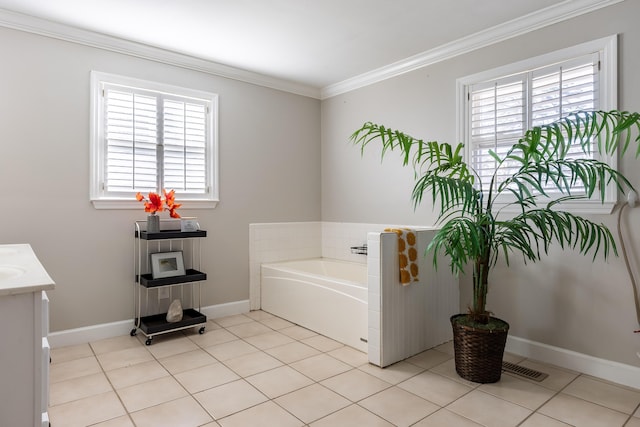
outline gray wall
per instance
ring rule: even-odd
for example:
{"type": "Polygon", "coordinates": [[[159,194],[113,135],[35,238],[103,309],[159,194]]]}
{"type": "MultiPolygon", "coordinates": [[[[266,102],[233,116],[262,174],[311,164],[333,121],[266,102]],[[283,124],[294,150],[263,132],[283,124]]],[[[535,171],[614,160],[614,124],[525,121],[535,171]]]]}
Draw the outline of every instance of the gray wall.
{"type": "MultiPolygon", "coordinates": [[[[132,317],[132,221],[145,218],[142,210],[95,210],[89,201],[89,73],[92,69],[210,91],[220,94],[220,203],[215,210],[182,210],[184,216],[197,216],[209,235],[204,244],[204,270],[210,275],[203,306],[249,299],[248,224],[253,222],[320,221],[432,225],[436,216],[427,202],[415,211],[409,203],[414,174],[391,156],[381,165],[379,152],[370,149],[362,159],[358,149],[348,144],[348,136],[366,120],[377,121],[427,139],[452,141],[455,137],[455,78],[604,36],[619,33],[619,108],[640,111],[639,55],[640,31],[634,20],[640,15],[640,1],[626,2],[355,91],[320,102],[316,100],[167,65],[0,27],[0,177],[2,181],[2,220],[0,224],[0,243],[30,243],[58,285],[51,294],[51,328],[55,331],[127,319],[132,317]]],[[[511,324],[513,335],[620,362],[640,366],[638,337],[631,332],[637,327],[629,278],[619,257],[606,263],[556,249],[541,263],[524,267],[516,261],[509,269],[499,266],[493,274],[488,307],[511,324]]],[[[634,231],[626,234],[634,271],[639,272],[640,235],[634,231]]],[[[628,158],[621,161],[621,169],[640,187],[640,161],[628,158]]],[[[630,229],[640,226],[640,209],[624,212],[623,225],[630,229]]],[[[615,228],[616,214],[592,218],[615,228]]],[[[469,277],[463,277],[462,310],[467,305],[469,277]]]]}
{"type": "MultiPolygon", "coordinates": [[[[322,220],[333,221],[421,225],[434,225],[435,215],[428,200],[414,212],[410,202],[413,174],[409,168],[402,168],[400,156],[389,155],[381,165],[380,151],[372,147],[361,157],[359,149],[349,144],[348,136],[366,121],[378,122],[424,139],[454,142],[456,121],[455,91],[457,78],[559,49],[613,34],[619,33],[619,108],[640,111],[640,84],[638,80],[640,31],[636,21],[640,13],[640,2],[628,1],[382,82],[325,100],[322,105],[322,220]]],[[[524,266],[516,259],[509,269],[500,264],[492,275],[488,308],[498,316],[510,322],[512,335],[615,361],[640,366],[636,353],[640,348],[640,338],[632,333],[638,328],[630,282],[621,257],[592,263],[591,258],[553,248],[551,255],[538,264],[524,266]]],[[[636,187],[640,187],[640,161],[628,156],[621,163],[621,168],[636,187]]],[[[640,236],[636,231],[626,232],[634,270],[639,276],[640,236]]],[[[640,209],[625,212],[622,224],[628,228],[640,227],[640,209]]],[[[461,278],[462,292],[461,311],[469,304],[470,272],[461,278]]],[[[591,217],[615,230],[617,214],[591,217]]]]}
{"type": "Polygon", "coordinates": [[[0,243],[30,243],[58,287],[51,293],[51,330],[56,331],[132,318],[133,238],[133,221],[146,218],[142,208],[131,210],[95,210],[89,200],[89,110],[90,70],[97,70],[219,93],[220,202],[214,210],[180,210],[182,216],[197,216],[201,225],[209,234],[203,245],[205,270],[209,278],[202,302],[204,306],[249,299],[249,222],[317,221],[320,217],[320,102],[313,99],[98,49],[8,29],[0,28],[0,175],[3,204],[0,225],[0,243]]]}

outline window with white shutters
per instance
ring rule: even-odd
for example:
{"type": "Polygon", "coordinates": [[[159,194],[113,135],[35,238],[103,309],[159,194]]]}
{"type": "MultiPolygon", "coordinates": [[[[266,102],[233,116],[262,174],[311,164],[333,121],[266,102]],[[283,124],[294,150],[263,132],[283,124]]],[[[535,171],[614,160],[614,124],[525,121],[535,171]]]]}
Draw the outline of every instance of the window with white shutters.
{"type": "Polygon", "coordinates": [[[217,200],[217,145],[215,139],[216,131],[217,95],[209,93],[100,73],[94,72],[92,76],[92,156],[93,178],[91,199],[96,207],[123,208],[128,204],[118,204],[118,200],[131,201],[137,192],[147,193],[174,189],[179,202],[193,202],[192,206],[213,206],[217,200]]]}
{"type": "MultiPolygon", "coordinates": [[[[513,78],[497,80],[472,86],[469,95],[470,125],[471,164],[478,173],[483,189],[488,189],[492,177],[496,168],[495,160],[489,153],[490,149],[501,156],[523,135],[526,128],[526,82],[523,76],[513,78]]],[[[514,172],[508,167],[500,169],[496,185],[514,172]]]]}
{"type": "MultiPolygon", "coordinates": [[[[488,192],[497,166],[495,160],[488,152],[493,151],[501,157],[522,137],[527,129],[553,122],[574,112],[582,110],[608,110],[616,108],[615,81],[615,55],[615,36],[582,45],[467,77],[458,80],[459,92],[463,98],[459,104],[460,127],[459,133],[465,143],[465,154],[478,174],[477,186],[488,192]]],[[[518,164],[510,165],[507,161],[497,172],[493,188],[517,171],[518,164]]],[[[584,154],[579,146],[569,153],[570,158],[587,157],[596,158],[597,153],[594,149],[590,154],[584,154]]],[[[615,199],[615,189],[608,190],[606,202],[615,199]]],[[[612,158],[598,158],[614,166],[616,159],[612,158]]],[[[578,194],[582,189],[579,182],[571,193],[578,194]]],[[[587,201],[582,201],[578,203],[594,203],[587,201]]]]}

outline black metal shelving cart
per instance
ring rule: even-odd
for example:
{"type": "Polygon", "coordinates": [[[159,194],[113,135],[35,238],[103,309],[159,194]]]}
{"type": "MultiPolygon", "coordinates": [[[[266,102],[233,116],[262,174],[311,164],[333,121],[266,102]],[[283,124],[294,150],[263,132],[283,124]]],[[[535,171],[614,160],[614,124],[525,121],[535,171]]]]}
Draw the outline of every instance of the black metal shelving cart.
{"type": "Polygon", "coordinates": [[[146,338],[146,345],[151,345],[154,336],[190,328],[198,328],[200,334],[204,333],[207,319],[201,312],[202,282],[206,280],[206,274],[200,271],[201,259],[201,241],[207,234],[205,230],[183,232],[179,230],[164,230],[149,234],[145,229],[146,221],[136,221],[134,232],[134,290],[133,294],[135,327],[130,331],[130,336],[135,336],[139,330],[146,338]],[[167,277],[153,278],[150,259],[152,254],[170,253],[179,251],[184,263],[184,274],[167,277]],[[166,310],[170,301],[179,298],[184,309],[182,319],[176,322],[168,322],[166,310]]]}

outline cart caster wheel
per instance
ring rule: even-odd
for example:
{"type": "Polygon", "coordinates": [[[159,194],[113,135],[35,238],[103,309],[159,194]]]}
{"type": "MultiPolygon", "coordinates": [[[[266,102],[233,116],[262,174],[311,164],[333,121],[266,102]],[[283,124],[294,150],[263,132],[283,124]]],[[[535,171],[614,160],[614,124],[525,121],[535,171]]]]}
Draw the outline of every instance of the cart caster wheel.
{"type": "Polygon", "coordinates": [[[146,345],[149,346],[152,344],[152,339],[147,339],[145,342],[146,345]]]}
{"type": "Polygon", "coordinates": [[[198,332],[200,333],[198,334],[204,334],[205,330],[205,327],[201,327],[198,332]]]}
{"type": "Polygon", "coordinates": [[[137,331],[136,328],[132,329],[130,332],[130,336],[136,336],[137,331]]]}

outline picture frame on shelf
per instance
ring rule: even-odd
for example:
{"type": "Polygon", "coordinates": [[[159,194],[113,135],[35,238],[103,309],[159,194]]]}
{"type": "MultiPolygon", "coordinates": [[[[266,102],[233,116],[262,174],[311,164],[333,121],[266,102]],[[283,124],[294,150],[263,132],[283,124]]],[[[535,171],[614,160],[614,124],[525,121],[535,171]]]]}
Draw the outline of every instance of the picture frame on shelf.
{"type": "Polygon", "coordinates": [[[198,225],[197,218],[193,217],[183,217],[180,219],[181,231],[184,232],[189,232],[198,231],[199,227],[198,225]]]}
{"type": "Polygon", "coordinates": [[[152,278],[154,279],[171,277],[182,276],[186,274],[184,264],[183,255],[182,251],[174,251],[170,252],[159,252],[150,254],[150,262],[152,278]]]}

